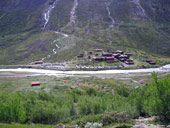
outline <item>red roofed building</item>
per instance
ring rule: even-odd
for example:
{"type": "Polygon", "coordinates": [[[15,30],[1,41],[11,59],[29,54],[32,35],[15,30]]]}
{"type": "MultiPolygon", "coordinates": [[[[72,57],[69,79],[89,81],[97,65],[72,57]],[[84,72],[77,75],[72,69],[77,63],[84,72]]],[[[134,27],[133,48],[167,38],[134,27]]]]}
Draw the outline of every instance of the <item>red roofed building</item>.
{"type": "Polygon", "coordinates": [[[117,59],[113,57],[106,57],[106,61],[109,63],[118,62],[118,59],[117,59]]]}
{"type": "Polygon", "coordinates": [[[106,60],[115,60],[115,58],[113,57],[106,57],[106,60]]]}
{"type": "Polygon", "coordinates": [[[152,60],[147,60],[145,61],[151,65],[157,65],[155,64],[157,63],[152,60]]]}
{"type": "Polygon", "coordinates": [[[148,63],[152,62],[152,60],[146,60],[147,64],[148,63]]]}
{"type": "Polygon", "coordinates": [[[105,59],[105,57],[97,57],[92,59],[94,60],[92,61],[104,61],[105,59]]]}
{"type": "Polygon", "coordinates": [[[43,64],[43,61],[35,61],[34,64],[43,64]]]}
{"type": "Polygon", "coordinates": [[[33,81],[32,83],[31,81],[31,86],[40,86],[40,82],[38,81],[33,81]]]}
{"type": "Polygon", "coordinates": [[[156,65],[156,62],[153,62],[153,61],[148,64],[152,65],[156,65]]]}
{"type": "Polygon", "coordinates": [[[118,50],[113,53],[117,54],[124,54],[124,52],[120,50],[118,50]]]}
{"type": "Polygon", "coordinates": [[[132,61],[126,61],[125,64],[130,65],[134,65],[134,62],[132,61]]]}

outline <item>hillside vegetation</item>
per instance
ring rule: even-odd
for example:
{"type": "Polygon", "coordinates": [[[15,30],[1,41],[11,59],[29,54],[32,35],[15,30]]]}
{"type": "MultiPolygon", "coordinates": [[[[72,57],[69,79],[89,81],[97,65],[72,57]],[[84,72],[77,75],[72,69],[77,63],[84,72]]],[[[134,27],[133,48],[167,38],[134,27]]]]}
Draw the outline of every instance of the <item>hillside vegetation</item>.
{"type": "Polygon", "coordinates": [[[100,48],[114,50],[119,49],[132,52],[138,57],[144,58],[155,57],[159,58],[161,57],[168,58],[170,54],[170,0],[91,0],[77,0],[78,4],[76,5],[74,0],[57,0],[55,5],[55,0],[2,0],[0,3],[0,29],[0,64],[11,64],[26,63],[41,59],[51,54],[51,57],[45,59],[45,61],[65,61],[70,60],[78,54],[87,50],[94,48],[100,48]],[[54,8],[51,9],[48,23],[45,29],[42,28],[45,22],[44,16],[45,10],[54,4],[54,8]],[[57,34],[53,31],[59,31],[69,35],[65,40],[61,34],[57,34]],[[57,44],[59,47],[55,48],[55,44],[51,44],[54,40],[58,40],[57,44]],[[70,21],[71,17],[75,18],[75,24],[70,21]],[[53,49],[56,48],[57,54],[53,54],[53,49]],[[75,6],[75,12],[73,11],[75,6]],[[71,54],[67,54],[71,51],[71,54]]]}
{"type": "Polygon", "coordinates": [[[80,79],[74,78],[75,79],[67,78],[67,82],[63,83],[61,78],[56,81],[56,78],[51,77],[47,78],[42,78],[38,77],[38,79],[43,79],[45,83],[40,87],[29,87],[28,83],[31,78],[25,78],[26,81],[24,85],[19,82],[25,82],[22,80],[18,80],[12,79],[12,84],[4,82],[5,83],[0,84],[0,88],[5,88],[0,95],[0,122],[3,123],[11,123],[11,122],[28,124],[32,123],[55,124],[77,125],[83,127],[84,127],[87,122],[97,122],[102,123],[104,127],[114,126],[116,124],[120,124],[124,123],[127,124],[132,125],[134,118],[138,118],[140,116],[144,117],[153,116],[151,115],[157,116],[157,121],[165,123],[169,123],[170,119],[169,101],[170,81],[170,77],[166,76],[162,79],[158,79],[157,74],[153,73],[153,82],[145,86],[142,86],[138,88],[131,86],[119,85],[112,79],[103,79],[89,78],[91,79],[84,78],[80,79]],[[14,91],[15,87],[20,87],[20,91],[14,91]],[[79,81],[78,85],[74,82],[75,80],[79,81]],[[13,93],[7,93],[11,90],[13,93]],[[47,85],[47,80],[49,81],[47,85]]]}

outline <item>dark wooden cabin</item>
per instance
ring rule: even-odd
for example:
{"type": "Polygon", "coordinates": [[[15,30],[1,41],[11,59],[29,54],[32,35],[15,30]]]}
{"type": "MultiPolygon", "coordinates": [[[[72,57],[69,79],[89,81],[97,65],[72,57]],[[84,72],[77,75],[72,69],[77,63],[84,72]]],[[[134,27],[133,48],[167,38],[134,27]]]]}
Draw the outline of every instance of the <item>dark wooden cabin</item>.
{"type": "Polygon", "coordinates": [[[84,56],[84,54],[80,54],[76,57],[81,58],[85,57],[84,56]]]}
{"type": "Polygon", "coordinates": [[[118,50],[113,53],[117,54],[124,54],[124,52],[120,50],[118,50]]]}
{"type": "Polygon", "coordinates": [[[151,65],[156,65],[156,62],[152,62],[154,61],[148,63],[151,65]]]}
{"type": "Polygon", "coordinates": [[[125,61],[129,62],[133,62],[133,60],[132,59],[128,59],[125,61]]]}
{"type": "Polygon", "coordinates": [[[125,61],[125,64],[130,65],[134,65],[134,62],[132,61],[125,61]]]}
{"type": "Polygon", "coordinates": [[[147,60],[145,61],[151,65],[157,65],[155,64],[157,63],[152,60],[147,60]]]}
{"type": "Polygon", "coordinates": [[[106,60],[107,63],[111,63],[118,62],[118,60],[116,59],[112,60],[106,60]]]}
{"type": "Polygon", "coordinates": [[[111,57],[107,57],[104,59],[109,60],[115,60],[117,58],[111,57]]]}
{"type": "Polygon", "coordinates": [[[120,59],[128,59],[130,58],[126,55],[121,55],[117,58],[120,59]]]}
{"type": "Polygon", "coordinates": [[[133,55],[132,53],[126,53],[125,55],[129,56],[129,57],[133,55]]]}
{"type": "Polygon", "coordinates": [[[35,61],[34,64],[43,64],[43,61],[35,61]]]}
{"type": "Polygon", "coordinates": [[[152,62],[152,60],[146,60],[147,64],[148,63],[152,62]]]}
{"type": "Polygon", "coordinates": [[[113,57],[118,59],[120,55],[121,57],[121,54],[120,54],[112,54],[113,57]]]}
{"type": "Polygon", "coordinates": [[[105,59],[105,57],[97,57],[92,59],[94,60],[92,61],[104,61],[105,59]]]}
{"type": "Polygon", "coordinates": [[[103,53],[102,56],[107,57],[112,57],[112,53],[103,53]]]}
{"type": "Polygon", "coordinates": [[[103,50],[101,49],[95,49],[92,51],[97,52],[103,52],[103,50]]]}
{"type": "Polygon", "coordinates": [[[89,55],[93,55],[93,52],[89,51],[88,54],[89,55]]]}
{"type": "Polygon", "coordinates": [[[120,58],[119,61],[124,62],[127,60],[124,58],[120,58]]]}

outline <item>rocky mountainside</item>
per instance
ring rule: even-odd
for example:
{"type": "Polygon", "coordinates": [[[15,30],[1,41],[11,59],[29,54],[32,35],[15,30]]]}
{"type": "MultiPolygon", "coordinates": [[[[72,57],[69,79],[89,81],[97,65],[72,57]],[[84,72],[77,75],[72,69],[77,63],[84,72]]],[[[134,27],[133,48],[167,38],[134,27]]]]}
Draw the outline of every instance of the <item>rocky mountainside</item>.
{"type": "Polygon", "coordinates": [[[37,60],[52,61],[64,61],[69,60],[81,52],[95,48],[100,48],[113,50],[120,49],[134,53],[138,58],[161,57],[170,57],[170,0],[28,0],[0,0],[0,7],[0,64],[10,64],[25,63],[37,60]]]}

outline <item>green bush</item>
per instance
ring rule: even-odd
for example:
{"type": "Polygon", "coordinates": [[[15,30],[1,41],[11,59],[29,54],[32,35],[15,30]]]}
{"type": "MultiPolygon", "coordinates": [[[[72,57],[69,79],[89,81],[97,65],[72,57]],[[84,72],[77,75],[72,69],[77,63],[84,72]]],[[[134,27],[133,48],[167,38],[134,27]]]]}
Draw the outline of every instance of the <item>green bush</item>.
{"type": "Polygon", "coordinates": [[[26,119],[26,112],[23,101],[22,100],[20,96],[18,95],[20,94],[14,94],[10,95],[6,94],[4,94],[0,96],[0,121],[3,122],[9,122],[7,123],[14,122],[18,122],[23,123],[26,119]]]}
{"type": "Polygon", "coordinates": [[[26,123],[50,123],[60,123],[69,122],[70,120],[74,120],[78,118],[88,117],[89,118],[77,121],[77,123],[85,125],[85,123],[90,122],[101,122],[104,126],[109,125],[114,122],[124,123],[128,120],[142,116],[149,116],[154,115],[159,117],[161,121],[170,122],[170,77],[166,77],[160,80],[158,79],[156,74],[153,74],[154,81],[152,83],[140,88],[136,89],[130,89],[124,86],[119,87],[115,87],[115,93],[109,92],[99,92],[92,89],[88,89],[84,91],[74,89],[65,91],[61,90],[57,90],[51,94],[44,91],[36,92],[19,92],[10,94],[4,93],[0,94],[0,122],[4,122],[11,123],[9,122],[26,123]]]}
{"type": "Polygon", "coordinates": [[[154,73],[153,74],[154,81],[150,84],[149,85],[147,89],[146,98],[147,96],[145,103],[146,107],[144,108],[151,114],[158,115],[162,121],[169,122],[170,120],[170,76],[168,76],[160,80],[158,80],[157,75],[158,74],[154,73]]]}

